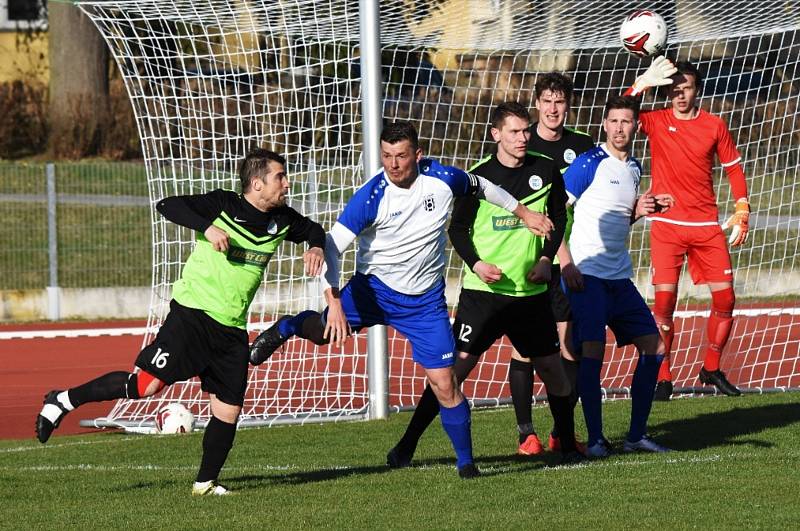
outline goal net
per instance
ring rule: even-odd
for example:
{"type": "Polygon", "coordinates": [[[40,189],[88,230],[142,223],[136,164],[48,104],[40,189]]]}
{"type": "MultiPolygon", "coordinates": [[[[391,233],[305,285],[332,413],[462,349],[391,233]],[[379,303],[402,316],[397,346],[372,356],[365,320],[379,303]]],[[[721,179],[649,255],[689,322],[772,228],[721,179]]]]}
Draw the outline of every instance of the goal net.
{"type": "MultiPolygon", "coordinates": [[[[292,206],[329,229],[348,198],[365,179],[361,167],[361,101],[358,2],[339,0],[111,0],[78,3],[100,30],[114,56],[133,105],[145,155],[151,204],[168,195],[206,192],[218,187],[235,189],[238,163],[248,150],[259,145],[281,152],[288,160],[292,206]]],[[[798,312],[800,205],[794,188],[798,170],[800,68],[800,3],[780,1],[683,0],[649,2],[671,28],[667,56],[694,61],[707,74],[702,106],[726,120],[743,157],[753,212],[748,244],[732,251],[736,274],[737,312],[732,336],[721,363],[730,380],[746,390],[800,388],[800,319],[798,312]]],[[[649,63],[622,52],[616,33],[629,5],[602,1],[409,0],[380,2],[384,120],[408,119],[418,127],[427,155],[465,168],[492,149],[487,124],[490,109],[504,100],[517,100],[533,109],[533,87],[537,74],[557,69],[574,77],[576,89],[568,125],[586,131],[599,141],[602,106],[609,95],[621,93],[649,63]]],[[[251,370],[243,422],[294,422],[361,417],[368,407],[366,337],[359,333],[342,350],[293,339],[267,363],[251,370]]],[[[285,244],[272,260],[251,310],[251,331],[261,331],[280,315],[323,305],[318,281],[302,276],[301,247],[285,244]]],[[[194,242],[194,234],[165,221],[153,210],[151,227],[154,253],[152,301],[144,344],[149,343],[167,312],[171,289],[194,242]]],[[[689,392],[703,392],[696,380],[705,343],[704,325],[710,300],[704,289],[681,283],[673,364],[676,388],[689,392]]],[[[202,420],[210,415],[196,380],[173,386],[149,401],[119,401],[108,415],[110,423],[146,425],[160,404],[181,400],[202,420]]],[[[412,407],[424,384],[424,374],[412,363],[408,342],[389,330],[390,405],[395,409],[412,407]]],[[[464,392],[478,404],[504,402],[510,346],[502,339],[484,356],[464,392]]],[[[602,384],[610,393],[623,392],[629,386],[636,353],[609,345],[602,384]]],[[[650,298],[648,226],[641,222],[632,228],[631,249],[638,288],[650,298]]],[[[456,303],[462,262],[451,254],[447,270],[448,302],[456,303]]],[[[732,202],[724,172],[717,166],[715,176],[721,213],[731,214],[732,202]]],[[[649,169],[646,139],[641,135],[633,150],[649,169]]],[[[644,108],[664,105],[664,99],[652,93],[645,98],[644,108]]],[[[345,255],[344,278],[353,273],[353,251],[345,255]]]]}

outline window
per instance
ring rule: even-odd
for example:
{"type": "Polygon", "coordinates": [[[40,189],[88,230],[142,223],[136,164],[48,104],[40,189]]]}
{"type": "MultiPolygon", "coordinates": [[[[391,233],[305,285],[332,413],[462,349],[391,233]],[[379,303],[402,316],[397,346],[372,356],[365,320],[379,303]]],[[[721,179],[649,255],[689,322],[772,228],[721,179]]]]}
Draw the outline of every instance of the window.
{"type": "Polygon", "coordinates": [[[46,0],[0,0],[0,30],[14,30],[28,27],[32,23],[40,23],[46,21],[46,0]]]}

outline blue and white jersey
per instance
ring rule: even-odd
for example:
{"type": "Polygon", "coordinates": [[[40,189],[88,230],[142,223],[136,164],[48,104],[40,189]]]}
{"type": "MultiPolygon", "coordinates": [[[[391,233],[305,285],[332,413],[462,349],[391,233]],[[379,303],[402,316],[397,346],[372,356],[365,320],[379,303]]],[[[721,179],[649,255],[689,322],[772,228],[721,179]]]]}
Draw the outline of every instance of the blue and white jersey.
{"type": "Polygon", "coordinates": [[[632,157],[622,161],[610,155],[604,144],[581,154],[568,168],[564,175],[564,180],[569,202],[574,205],[574,221],[568,245],[575,264],[582,273],[609,280],[631,278],[633,274],[631,259],[627,248],[632,214],[638,193],[642,170],[639,161],[632,157]]]}
{"type": "Polygon", "coordinates": [[[419,161],[419,176],[408,190],[394,185],[382,170],[357,191],[347,204],[330,233],[339,245],[358,236],[359,244],[356,266],[358,272],[376,276],[385,284],[400,293],[411,295],[422,294],[432,288],[443,276],[445,264],[446,224],[454,197],[475,194],[479,188],[477,178],[457,168],[446,166],[429,159],[419,161]]]}

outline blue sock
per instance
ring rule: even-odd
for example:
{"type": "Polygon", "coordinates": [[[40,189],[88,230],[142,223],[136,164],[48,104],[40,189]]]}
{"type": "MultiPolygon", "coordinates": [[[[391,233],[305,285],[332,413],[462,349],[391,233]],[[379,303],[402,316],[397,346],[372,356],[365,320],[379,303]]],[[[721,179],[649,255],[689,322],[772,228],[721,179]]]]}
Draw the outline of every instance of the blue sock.
{"type": "Polygon", "coordinates": [[[631,399],[632,405],[630,427],[627,441],[638,442],[646,433],[647,422],[651,409],[658,372],[663,359],[663,355],[640,355],[632,380],[631,393],[631,399]]]}
{"type": "Polygon", "coordinates": [[[585,357],[581,359],[578,372],[578,389],[588,433],[588,445],[594,445],[603,437],[602,414],[602,395],[600,383],[600,374],[602,366],[602,360],[585,357]]]}
{"type": "Polygon", "coordinates": [[[473,462],[471,431],[471,416],[468,402],[465,398],[461,403],[451,408],[445,407],[440,404],[440,415],[442,424],[445,431],[450,439],[455,451],[457,459],[457,467],[460,468],[473,462]]]}
{"type": "Polygon", "coordinates": [[[297,334],[302,328],[302,323],[308,318],[315,315],[319,316],[318,312],[310,310],[306,310],[286,320],[279,322],[278,329],[282,337],[287,338],[287,339],[297,334]]]}

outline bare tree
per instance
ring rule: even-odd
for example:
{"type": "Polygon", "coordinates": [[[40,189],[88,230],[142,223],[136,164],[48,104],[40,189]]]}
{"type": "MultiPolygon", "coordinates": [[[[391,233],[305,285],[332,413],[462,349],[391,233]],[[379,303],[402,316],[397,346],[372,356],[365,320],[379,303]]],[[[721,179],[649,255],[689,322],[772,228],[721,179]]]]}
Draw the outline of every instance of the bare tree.
{"type": "Polygon", "coordinates": [[[52,156],[78,157],[96,153],[100,145],[104,128],[109,119],[109,57],[107,48],[99,32],[87,17],[73,3],[61,2],[50,2],[48,7],[50,79],[49,86],[49,102],[50,124],[49,151],[52,156]]]}

